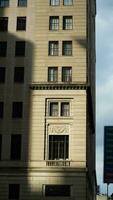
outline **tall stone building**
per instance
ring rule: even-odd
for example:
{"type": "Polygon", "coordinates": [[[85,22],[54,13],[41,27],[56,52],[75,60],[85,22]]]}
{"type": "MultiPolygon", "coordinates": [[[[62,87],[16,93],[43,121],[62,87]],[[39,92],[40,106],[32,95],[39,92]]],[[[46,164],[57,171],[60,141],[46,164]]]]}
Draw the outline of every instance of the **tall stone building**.
{"type": "Polygon", "coordinates": [[[0,0],[0,200],[43,200],[41,199],[60,200],[95,200],[96,177],[95,174],[95,4],[95,0],[0,0]]]}

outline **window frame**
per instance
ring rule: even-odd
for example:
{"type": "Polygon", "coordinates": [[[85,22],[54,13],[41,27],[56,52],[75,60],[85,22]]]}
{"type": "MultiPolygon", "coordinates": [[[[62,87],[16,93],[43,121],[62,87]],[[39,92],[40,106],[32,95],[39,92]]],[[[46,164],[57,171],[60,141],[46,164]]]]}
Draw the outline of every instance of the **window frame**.
{"type": "Polygon", "coordinates": [[[18,31],[26,31],[26,18],[27,20],[26,16],[17,16],[17,20],[16,29],[18,31]],[[19,22],[19,20],[20,20],[20,21],[19,22]]]}
{"type": "Polygon", "coordinates": [[[3,119],[4,115],[4,102],[2,101],[0,101],[0,119],[3,119]]]}
{"type": "Polygon", "coordinates": [[[73,0],[63,0],[63,4],[64,6],[73,6],[73,0]],[[70,1],[70,3],[66,3],[70,1]],[[66,1],[67,1],[67,2],[66,1]]]}
{"type": "Polygon", "coordinates": [[[20,196],[20,184],[15,183],[17,184],[12,183],[14,184],[9,184],[8,198],[8,200],[19,200],[20,196]],[[15,192],[15,195],[14,195],[13,192],[14,191],[15,192]],[[12,194],[11,196],[11,191],[12,189],[12,194]],[[15,197],[16,194],[17,195],[16,198],[15,197]],[[13,198],[13,194],[14,196],[13,198]],[[13,188],[11,188],[11,187],[12,187],[13,188]]]}
{"type": "Polygon", "coordinates": [[[27,2],[28,4],[27,0],[18,0],[18,2],[17,6],[20,7],[27,7],[27,2]],[[24,1],[25,1],[25,2],[24,3],[24,1]],[[23,2],[23,3],[22,4],[22,2],[23,2]]]}
{"type": "Polygon", "coordinates": [[[15,44],[15,56],[18,57],[25,57],[26,51],[26,42],[24,41],[16,41],[15,44]]]}
{"type": "Polygon", "coordinates": [[[59,41],[49,41],[48,44],[48,55],[51,56],[59,56],[59,41]]]}
{"type": "Polygon", "coordinates": [[[4,135],[0,134],[0,160],[2,160],[2,146],[3,136],[4,135]]]}
{"type": "Polygon", "coordinates": [[[24,83],[24,67],[15,67],[14,70],[14,83],[20,83],[18,84],[23,83],[24,83]],[[20,71],[19,72],[19,70],[20,70],[20,71]],[[19,75],[19,73],[20,73],[20,74],[19,75]]]}
{"type": "Polygon", "coordinates": [[[49,30],[52,31],[58,31],[59,29],[59,16],[49,16],[49,30]],[[55,20],[56,20],[56,21],[55,22],[55,20]]]}
{"type": "Polygon", "coordinates": [[[0,52],[0,57],[6,57],[7,55],[7,41],[0,41],[0,47],[1,45],[0,52]]]}
{"type": "Polygon", "coordinates": [[[60,0],[49,0],[49,5],[52,6],[60,6],[60,0]],[[53,2],[59,2],[57,3],[51,3],[53,2]]]}
{"type": "Polygon", "coordinates": [[[4,67],[0,67],[0,84],[4,84],[5,83],[6,73],[6,68],[4,67]]]}
{"type": "Polygon", "coordinates": [[[13,161],[20,161],[21,160],[22,148],[22,135],[20,134],[12,134],[11,136],[10,151],[10,160],[13,161]]]}
{"type": "Polygon", "coordinates": [[[0,0],[0,8],[2,8],[9,7],[9,0],[0,0]]]}
{"type": "Polygon", "coordinates": [[[46,184],[48,185],[44,185],[44,196],[49,197],[56,197],[57,195],[57,199],[59,197],[65,197],[63,198],[67,197],[71,197],[71,193],[72,187],[71,189],[72,185],[66,185],[68,184],[62,185],[64,184],[60,185],[62,184],[46,184]],[[63,187],[66,187],[64,191],[64,195],[60,193],[59,195],[58,190],[59,189],[56,190],[55,194],[49,194],[51,195],[47,194],[46,187],[50,187],[48,186],[53,187],[53,189],[49,189],[51,190],[49,191],[53,193],[54,186],[55,188],[56,186],[59,187],[58,186],[61,187],[62,187],[61,189],[61,193],[63,191],[63,187]]]}
{"type": "Polygon", "coordinates": [[[72,44],[72,41],[62,41],[62,54],[63,56],[72,56],[73,55],[73,44],[72,44]],[[70,47],[68,47],[68,45],[70,45],[70,47]],[[66,46],[67,46],[67,47],[66,46]]]}
{"type": "Polygon", "coordinates": [[[73,16],[63,16],[63,30],[73,30],[73,16]],[[66,23],[66,20],[71,20],[71,23],[67,21],[66,23]],[[70,28],[67,27],[71,26],[70,27],[70,28]]]}
{"type": "Polygon", "coordinates": [[[8,17],[0,17],[0,32],[7,32],[8,30],[8,17]],[[1,29],[1,27],[2,27],[2,28],[1,29]]]}
{"type": "Polygon", "coordinates": [[[18,101],[14,101],[13,103],[12,101],[12,118],[15,119],[22,119],[23,117],[23,102],[18,101]],[[17,109],[16,107],[17,105],[17,109]],[[18,114],[17,115],[17,113],[18,113],[18,114]]]}
{"type": "Polygon", "coordinates": [[[51,83],[58,82],[58,67],[48,67],[48,82],[51,83]],[[53,71],[53,72],[52,73],[52,71],[53,71]]]}
{"type": "Polygon", "coordinates": [[[62,82],[63,82],[67,83],[72,82],[72,67],[70,66],[63,66],[62,69],[62,82]],[[67,73],[67,75],[63,72],[66,71],[66,70],[70,71],[67,73]]]}

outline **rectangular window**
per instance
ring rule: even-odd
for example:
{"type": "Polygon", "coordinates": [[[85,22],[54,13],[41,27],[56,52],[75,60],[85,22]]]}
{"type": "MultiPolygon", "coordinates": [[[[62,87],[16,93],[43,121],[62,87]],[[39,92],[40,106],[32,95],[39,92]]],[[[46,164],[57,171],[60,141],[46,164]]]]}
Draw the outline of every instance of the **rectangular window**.
{"type": "Polygon", "coordinates": [[[66,116],[64,117],[70,116],[70,106],[69,102],[62,102],[61,105],[61,116],[66,116]]]}
{"type": "Polygon", "coordinates": [[[72,67],[63,67],[62,70],[62,81],[65,82],[71,82],[72,80],[72,67]]]}
{"type": "Polygon", "coordinates": [[[67,135],[49,135],[49,160],[55,160],[64,159],[62,160],[68,159],[69,142],[69,136],[67,135]]]}
{"type": "Polygon", "coordinates": [[[0,0],[0,7],[8,7],[9,5],[9,0],[0,0]]]}
{"type": "Polygon", "coordinates": [[[17,83],[23,83],[24,81],[24,67],[15,67],[14,72],[14,82],[17,83]]]}
{"type": "Polygon", "coordinates": [[[0,118],[3,118],[4,112],[4,102],[0,102],[0,118]]]}
{"type": "Polygon", "coordinates": [[[54,117],[57,116],[58,116],[59,107],[58,106],[58,102],[50,102],[50,108],[49,115],[54,117]]]}
{"type": "Polygon", "coordinates": [[[27,5],[27,0],[18,0],[18,6],[21,7],[26,7],[27,5]]]}
{"type": "Polygon", "coordinates": [[[19,198],[20,194],[19,196],[20,190],[20,185],[18,184],[9,184],[9,191],[8,200],[19,200],[19,198]]]}
{"type": "Polygon", "coordinates": [[[59,52],[59,45],[58,41],[50,41],[49,44],[49,55],[52,56],[58,56],[59,52]]]}
{"type": "Polygon", "coordinates": [[[17,17],[17,30],[20,31],[25,31],[26,29],[26,17],[17,17]]]}
{"type": "Polygon", "coordinates": [[[72,30],[73,26],[73,20],[72,16],[64,16],[63,19],[63,30],[72,30]]]}
{"type": "Polygon", "coordinates": [[[69,185],[45,185],[45,196],[56,196],[54,197],[58,196],[62,196],[67,197],[71,196],[71,186],[69,185]]]}
{"type": "Polygon", "coordinates": [[[49,67],[48,70],[48,82],[57,82],[58,80],[58,68],[56,67],[49,67]]]}
{"type": "Polygon", "coordinates": [[[21,158],[21,135],[17,134],[19,135],[14,134],[16,135],[11,135],[11,160],[20,160],[21,158]]]}
{"type": "Polygon", "coordinates": [[[4,67],[0,67],[0,83],[4,83],[5,81],[5,68],[4,67]]]}
{"type": "Polygon", "coordinates": [[[0,57],[6,57],[7,53],[7,42],[5,41],[1,41],[0,44],[0,57]]]}
{"type": "Polygon", "coordinates": [[[59,28],[59,17],[57,16],[50,16],[49,21],[49,30],[58,30],[59,28]]]}
{"type": "Polygon", "coordinates": [[[13,102],[12,113],[12,117],[15,118],[22,118],[23,114],[23,102],[13,102]]]}
{"type": "Polygon", "coordinates": [[[0,17],[0,32],[4,32],[8,30],[8,17],[0,17]]]}
{"type": "Polygon", "coordinates": [[[73,5],[73,0],[63,0],[63,5],[68,6],[73,5]]]}
{"type": "Polygon", "coordinates": [[[2,148],[2,135],[0,133],[0,160],[1,160],[2,148]]]}
{"type": "Polygon", "coordinates": [[[50,0],[50,5],[53,6],[59,6],[60,4],[60,0],[50,0]]]}
{"type": "Polygon", "coordinates": [[[25,56],[25,41],[16,41],[15,52],[15,56],[25,56]]]}
{"type": "Polygon", "coordinates": [[[72,56],[72,41],[63,41],[62,54],[65,56],[72,56]]]}

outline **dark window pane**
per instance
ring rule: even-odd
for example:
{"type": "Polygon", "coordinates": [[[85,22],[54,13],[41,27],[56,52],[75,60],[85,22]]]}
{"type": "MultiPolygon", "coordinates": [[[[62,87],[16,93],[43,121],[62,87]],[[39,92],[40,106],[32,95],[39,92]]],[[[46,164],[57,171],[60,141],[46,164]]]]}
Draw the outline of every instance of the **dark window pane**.
{"type": "Polygon", "coordinates": [[[73,21],[72,16],[64,16],[63,19],[63,30],[71,30],[73,27],[73,21]]]}
{"type": "Polygon", "coordinates": [[[7,42],[5,41],[1,41],[0,44],[0,57],[5,57],[7,53],[7,42]]]}
{"type": "Polygon", "coordinates": [[[9,0],[0,0],[0,7],[8,7],[9,5],[9,0]]]}
{"type": "Polygon", "coordinates": [[[45,196],[56,196],[54,197],[58,196],[62,196],[66,197],[67,196],[71,196],[71,186],[69,185],[46,185],[45,188],[45,196]]]}
{"type": "Polygon", "coordinates": [[[63,159],[67,159],[68,157],[68,150],[69,140],[69,136],[67,135],[50,135],[49,138],[49,160],[53,160],[58,159],[56,160],[63,159]]]}
{"type": "Polygon", "coordinates": [[[67,6],[73,5],[73,0],[63,0],[63,4],[67,6]]]}
{"type": "Polygon", "coordinates": [[[17,17],[17,30],[23,31],[26,30],[26,17],[17,17]]]}
{"type": "Polygon", "coordinates": [[[63,47],[62,51],[63,49],[62,54],[66,56],[71,56],[72,54],[72,41],[63,41],[63,47]]]}
{"type": "Polygon", "coordinates": [[[50,5],[52,6],[56,6],[60,5],[60,0],[50,0],[50,5]]]}
{"type": "Polygon", "coordinates": [[[16,43],[15,52],[15,56],[25,56],[25,41],[17,41],[16,43]]]}
{"type": "Polygon", "coordinates": [[[64,117],[70,116],[70,107],[69,102],[62,102],[61,105],[61,116],[65,116],[64,117]]]}
{"type": "Polygon", "coordinates": [[[14,82],[17,83],[23,83],[24,81],[24,67],[15,67],[14,76],[14,82]]]}
{"type": "Polygon", "coordinates": [[[48,70],[48,81],[51,82],[57,82],[58,80],[58,68],[56,67],[49,67],[48,70]]]}
{"type": "Polygon", "coordinates": [[[0,83],[4,83],[5,81],[5,68],[4,67],[0,67],[0,83]]]}
{"type": "Polygon", "coordinates": [[[62,81],[65,82],[71,82],[72,80],[72,67],[63,67],[62,70],[62,81]]]}
{"type": "Polygon", "coordinates": [[[58,30],[59,28],[59,17],[57,16],[51,16],[49,20],[49,29],[52,30],[58,30]]]}
{"type": "Polygon", "coordinates": [[[0,133],[0,161],[1,159],[2,147],[2,135],[0,133]]]}
{"type": "Polygon", "coordinates": [[[4,103],[2,102],[0,102],[0,118],[3,118],[4,110],[4,103]]]}
{"type": "Polygon", "coordinates": [[[58,41],[50,41],[49,44],[49,55],[54,56],[58,56],[59,52],[59,45],[58,41]]]}
{"type": "Polygon", "coordinates": [[[49,115],[54,117],[57,116],[58,116],[58,102],[51,102],[50,105],[49,115]]]}
{"type": "Polygon", "coordinates": [[[26,7],[27,5],[27,0],[18,0],[18,6],[21,7],[26,7]]]}
{"type": "Polygon", "coordinates": [[[12,110],[13,108],[12,113],[12,117],[15,118],[22,118],[23,112],[23,103],[21,102],[13,102],[13,106],[12,110]]]}
{"type": "Polygon", "coordinates": [[[8,29],[8,17],[0,17],[0,31],[2,32],[3,31],[7,31],[8,29]]]}
{"type": "Polygon", "coordinates": [[[20,186],[19,184],[9,184],[9,200],[19,200],[20,186]]]}
{"type": "Polygon", "coordinates": [[[21,158],[21,135],[12,135],[11,138],[11,160],[20,160],[21,158]]]}

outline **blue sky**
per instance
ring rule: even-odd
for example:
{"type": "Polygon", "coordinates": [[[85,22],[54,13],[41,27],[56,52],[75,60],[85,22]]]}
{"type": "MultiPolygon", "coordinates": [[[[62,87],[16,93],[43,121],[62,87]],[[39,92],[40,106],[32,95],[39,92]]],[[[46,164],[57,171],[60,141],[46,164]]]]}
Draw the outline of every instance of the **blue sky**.
{"type": "MultiPolygon", "coordinates": [[[[103,144],[104,126],[107,125],[113,125],[113,0],[97,0],[97,6],[96,27],[96,46],[97,50],[96,51],[97,55],[96,70],[96,102],[97,128],[96,126],[97,134],[97,179],[98,183],[101,187],[101,192],[104,193],[106,192],[106,184],[103,184],[103,144]]],[[[113,185],[110,185],[109,190],[111,194],[113,191],[113,185]]]]}

